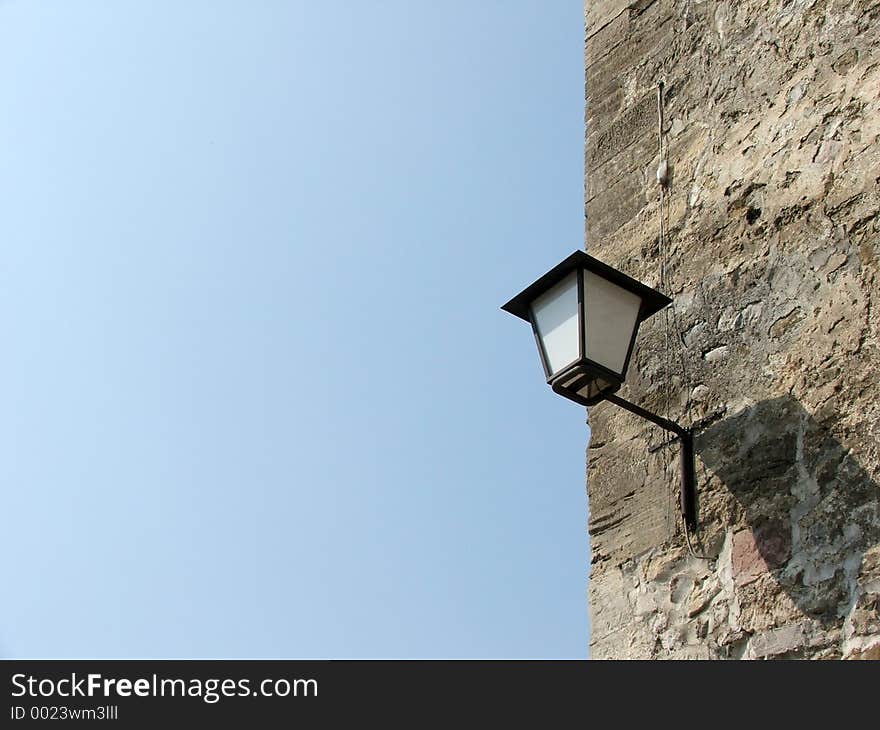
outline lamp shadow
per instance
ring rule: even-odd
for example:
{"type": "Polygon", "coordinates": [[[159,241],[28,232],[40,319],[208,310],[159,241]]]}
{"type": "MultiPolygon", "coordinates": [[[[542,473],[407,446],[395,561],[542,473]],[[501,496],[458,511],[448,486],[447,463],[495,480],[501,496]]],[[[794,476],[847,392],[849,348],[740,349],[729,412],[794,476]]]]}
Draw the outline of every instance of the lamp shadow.
{"type": "Polygon", "coordinates": [[[710,426],[696,436],[695,447],[711,477],[717,477],[732,497],[728,502],[732,523],[747,526],[733,534],[731,552],[733,577],[737,590],[752,591],[752,600],[762,600],[762,593],[755,587],[769,575],[805,615],[821,623],[824,628],[839,626],[865,601],[866,614],[877,615],[876,596],[859,588],[864,554],[880,542],[880,487],[847,449],[794,398],[785,396],[759,403],[710,426]]]}

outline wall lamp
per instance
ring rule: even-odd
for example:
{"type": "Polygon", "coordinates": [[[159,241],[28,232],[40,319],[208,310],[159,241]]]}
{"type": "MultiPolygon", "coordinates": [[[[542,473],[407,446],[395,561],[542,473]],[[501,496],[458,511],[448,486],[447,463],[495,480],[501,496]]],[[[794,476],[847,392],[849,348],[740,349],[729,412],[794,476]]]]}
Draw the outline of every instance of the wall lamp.
{"type": "Polygon", "coordinates": [[[670,298],[581,251],[577,251],[534,282],[504,305],[502,309],[530,323],[547,380],[553,391],[583,406],[593,406],[605,399],[675,434],[681,445],[681,488],[680,507],[687,530],[694,532],[697,526],[697,514],[693,438],[691,430],[615,395],[624,381],[640,323],[673,302],[670,298]]]}

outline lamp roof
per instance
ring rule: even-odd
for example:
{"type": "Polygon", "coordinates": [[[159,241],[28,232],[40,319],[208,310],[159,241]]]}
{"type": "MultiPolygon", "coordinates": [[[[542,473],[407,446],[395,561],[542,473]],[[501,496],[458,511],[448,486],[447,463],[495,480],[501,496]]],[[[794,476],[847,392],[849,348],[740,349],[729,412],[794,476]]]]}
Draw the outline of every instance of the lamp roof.
{"type": "Polygon", "coordinates": [[[670,298],[660,292],[645,285],[582,251],[576,251],[554,267],[500,308],[524,320],[530,321],[529,312],[531,303],[539,296],[577,269],[582,268],[610,281],[619,286],[634,293],[642,299],[639,317],[639,323],[673,302],[670,298]]]}

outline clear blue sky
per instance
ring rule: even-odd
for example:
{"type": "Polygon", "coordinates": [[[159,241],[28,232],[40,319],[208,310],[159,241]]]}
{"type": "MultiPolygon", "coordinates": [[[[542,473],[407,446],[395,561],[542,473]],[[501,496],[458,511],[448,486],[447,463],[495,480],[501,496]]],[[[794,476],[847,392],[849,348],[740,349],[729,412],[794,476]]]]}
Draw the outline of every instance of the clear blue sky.
{"type": "Polygon", "coordinates": [[[2,487],[0,656],[43,657],[584,657],[588,647],[585,412],[546,387],[528,327],[498,309],[512,294],[583,243],[583,14],[581,1],[341,1],[0,1],[0,243],[0,483],[2,487]]]}

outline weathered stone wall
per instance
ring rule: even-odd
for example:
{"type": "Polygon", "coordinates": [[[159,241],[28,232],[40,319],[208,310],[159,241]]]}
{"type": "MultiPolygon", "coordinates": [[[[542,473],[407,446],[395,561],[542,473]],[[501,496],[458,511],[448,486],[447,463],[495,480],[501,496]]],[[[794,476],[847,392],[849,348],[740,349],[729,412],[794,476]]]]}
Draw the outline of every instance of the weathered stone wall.
{"type": "Polygon", "coordinates": [[[593,657],[880,658],[880,276],[880,0],[586,0],[586,233],[589,252],[656,286],[666,260],[666,292],[675,298],[673,312],[646,322],[622,396],[687,425],[700,424],[697,446],[701,529],[689,554],[678,514],[678,445],[666,443],[668,434],[607,403],[590,410],[593,432],[588,469],[592,563],[590,593],[593,657]],[[673,176],[662,207],[655,175],[658,163],[657,83],[665,81],[664,139],[673,176]],[[661,219],[666,227],[665,257],[658,243],[661,219]]]}

